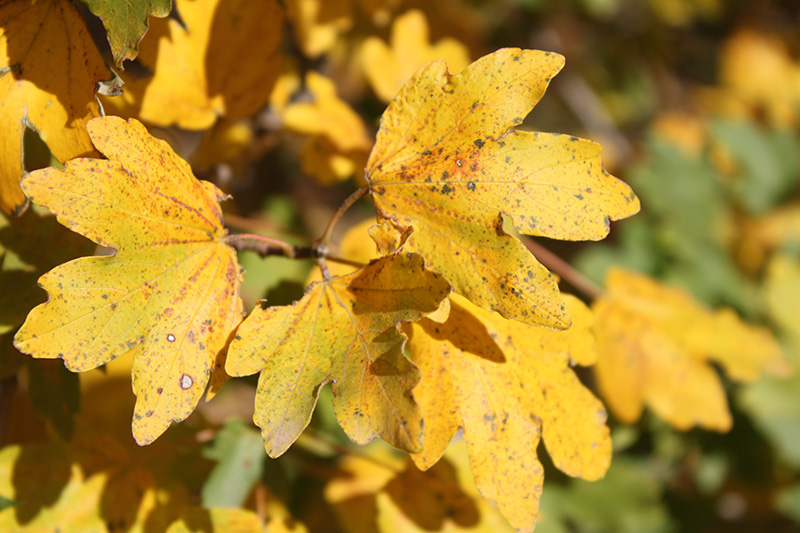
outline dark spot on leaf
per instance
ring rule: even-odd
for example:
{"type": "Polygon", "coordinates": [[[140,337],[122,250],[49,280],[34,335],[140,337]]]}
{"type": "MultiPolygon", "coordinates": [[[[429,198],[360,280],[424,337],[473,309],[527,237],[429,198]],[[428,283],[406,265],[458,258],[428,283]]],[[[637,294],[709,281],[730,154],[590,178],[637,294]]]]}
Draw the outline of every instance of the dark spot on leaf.
{"type": "Polygon", "coordinates": [[[474,141],[474,145],[479,149],[480,149],[484,146],[485,142],[483,140],[479,139],[478,139],[474,141]]]}
{"type": "Polygon", "coordinates": [[[474,182],[473,181],[469,181],[468,183],[467,181],[467,186],[468,190],[473,191],[475,190],[476,186],[474,182]]]}

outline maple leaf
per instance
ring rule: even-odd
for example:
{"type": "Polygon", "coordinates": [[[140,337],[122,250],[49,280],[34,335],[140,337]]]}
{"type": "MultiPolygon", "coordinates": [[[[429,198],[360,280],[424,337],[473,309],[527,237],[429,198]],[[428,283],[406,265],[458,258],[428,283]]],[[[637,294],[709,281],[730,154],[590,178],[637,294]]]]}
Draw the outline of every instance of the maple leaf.
{"type": "Polygon", "coordinates": [[[403,328],[409,336],[408,349],[411,358],[420,368],[422,379],[414,394],[425,419],[423,451],[411,455],[419,467],[428,468],[437,462],[459,427],[463,428],[477,485],[484,497],[496,501],[500,510],[514,527],[532,531],[535,524],[543,480],[543,468],[537,457],[537,447],[541,437],[556,466],[567,474],[593,480],[601,478],[610,464],[611,446],[604,407],[580,382],[570,367],[570,360],[576,358],[583,363],[591,363],[596,352],[591,328],[593,320],[590,311],[574,296],[567,299],[574,321],[567,331],[548,330],[510,321],[476,306],[458,295],[452,295],[449,319],[441,325],[424,318],[403,328]]]}
{"type": "Polygon", "coordinates": [[[386,219],[401,232],[408,227],[415,228],[405,249],[422,254],[429,266],[444,275],[457,291],[481,307],[497,311],[505,317],[531,324],[563,328],[570,324],[555,282],[519,240],[502,230],[503,216],[509,217],[520,233],[572,240],[604,238],[609,229],[609,220],[633,215],[639,208],[638,200],[625,184],[603,171],[599,144],[564,135],[521,132],[513,130],[542,96],[550,79],[564,65],[562,56],[547,52],[505,48],[476,61],[458,75],[450,76],[443,61],[432,62],[409,80],[384,113],[374,149],[367,164],[366,176],[379,218],[386,219]]]}
{"type": "Polygon", "coordinates": [[[32,201],[53,211],[60,222],[97,243],[117,249],[117,254],[109,257],[86,257],[61,265],[40,278],[39,283],[49,293],[49,301],[33,309],[15,337],[16,348],[37,358],[62,358],[71,371],[84,371],[100,366],[127,352],[134,352],[133,388],[137,398],[133,423],[133,434],[139,444],[149,444],[173,422],[183,420],[192,412],[206,386],[214,366],[223,367],[218,358],[231,331],[244,313],[237,289],[242,278],[234,250],[226,245],[219,200],[224,196],[213,184],[196,180],[188,166],[162,141],[152,138],[138,121],[105,116],[88,122],[89,133],[95,145],[110,160],[78,159],[68,162],[64,171],[50,168],[30,173],[23,181],[23,188],[32,201]]]}
{"type": "Polygon", "coordinates": [[[327,483],[324,494],[325,500],[331,504],[344,531],[400,531],[404,532],[455,531],[469,531],[477,533],[499,533],[513,530],[493,505],[480,496],[470,471],[466,445],[461,439],[449,446],[442,460],[426,471],[420,472],[411,460],[398,455],[386,446],[369,446],[360,455],[343,455],[337,462],[338,476],[327,483]]]}
{"type": "Polygon", "coordinates": [[[434,60],[443,58],[453,73],[459,72],[470,63],[468,49],[460,42],[451,38],[445,38],[432,45],[429,41],[429,28],[425,16],[421,11],[414,9],[396,18],[393,24],[389,47],[378,37],[370,37],[364,41],[361,51],[361,59],[365,73],[369,82],[379,99],[386,103],[390,101],[407,80],[420,68],[434,60]]]}
{"type": "Polygon", "coordinates": [[[76,157],[96,154],[85,129],[87,120],[100,115],[95,94],[97,82],[109,78],[110,74],[92,40],[83,19],[69,0],[43,0],[36,2],[13,0],[0,3],[0,140],[0,211],[13,212],[24,207],[25,197],[18,184],[23,174],[23,134],[26,127],[36,131],[55,157],[61,161],[76,157]]]}
{"type": "Polygon", "coordinates": [[[310,136],[304,145],[302,151],[302,170],[324,184],[334,183],[352,176],[357,169],[363,168],[372,144],[362,120],[349,105],[338,97],[334,83],[329,79],[313,71],[309,71],[306,76],[306,86],[313,98],[313,102],[303,102],[291,103],[282,110],[281,117],[283,125],[287,130],[310,136]]]}
{"type": "Polygon", "coordinates": [[[780,349],[767,329],[746,325],[729,308],[713,312],[704,308],[686,292],[664,286],[649,278],[619,269],[611,269],[607,275],[606,292],[592,304],[597,320],[595,328],[600,354],[595,368],[600,391],[611,411],[624,423],[633,423],[640,417],[644,404],[677,429],[684,430],[696,425],[712,430],[727,431],[732,423],[722,383],[709,362],[719,363],[733,380],[746,382],[755,381],[763,371],[778,374],[783,373],[785,368],[780,349]]]}
{"type": "Polygon", "coordinates": [[[293,305],[255,309],[239,328],[229,350],[227,368],[228,374],[241,376],[260,372],[254,420],[261,429],[267,452],[271,457],[278,457],[294,442],[309,422],[322,384],[333,381],[334,411],[342,427],[352,440],[363,445],[377,435],[398,448],[419,451],[422,422],[411,392],[419,380],[419,370],[402,354],[406,337],[396,327],[399,322],[413,320],[437,311],[449,292],[449,284],[437,274],[425,270],[421,258],[415,254],[398,254],[383,257],[355,272],[311,285],[304,297],[293,305]]]}
{"type": "Polygon", "coordinates": [[[115,0],[82,0],[93,14],[101,19],[106,30],[115,64],[120,68],[125,59],[131,60],[136,58],[138,51],[138,45],[148,28],[148,21],[150,16],[161,18],[166,17],[170,13],[172,6],[172,0],[128,0],[122,3],[115,0]]]}
{"type": "Polygon", "coordinates": [[[135,116],[149,123],[162,126],[175,125],[185,129],[196,130],[209,128],[220,115],[233,120],[251,115],[267,102],[270,90],[279,73],[282,56],[280,49],[283,11],[277,0],[253,3],[245,1],[198,0],[180,5],[181,22],[171,19],[156,19],[152,21],[147,37],[142,41],[138,61],[154,73],[152,77],[136,79],[126,73],[121,76],[125,83],[125,92],[122,96],[103,98],[105,108],[127,116],[135,116]]]}

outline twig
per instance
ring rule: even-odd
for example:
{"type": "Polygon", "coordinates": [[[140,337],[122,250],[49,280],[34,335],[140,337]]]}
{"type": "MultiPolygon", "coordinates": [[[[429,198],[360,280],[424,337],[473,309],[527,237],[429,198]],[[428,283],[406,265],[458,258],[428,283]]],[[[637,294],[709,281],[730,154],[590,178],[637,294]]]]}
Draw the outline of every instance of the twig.
{"type": "Polygon", "coordinates": [[[369,192],[369,186],[365,186],[357,190],[346,199],[332,216],[327,225],[322,236],[318,239],[317,243],[327,246],[330,241],[334,227],[343,214],[359,199],[369,192]]]}
{"type": "Polygon", "coordinates": [[[232,234],[225,237],[225,242],[238,251],[253,251],[257,253],[262,257],[266,257],[272,255],[280,255],[292,259],[310,259],[314,257],[314,247],[304,246],[296,246],[277,239],[254,234],[232,234]]]}
{"type": "Polygon", "coordinates": [[[275,232],[284,235],[309,241],[307,236],[287,229],[278,225],[265,220],[245,218],[226,212],[224,215],[224,220],[227,225],[240,229],[257,232],[261,231],[266,232],[275,232]]]}
{"type": "Polygon", "coordinates": [[[558,256],[530,238],[523,238],[523,242],[540,263],[579,290],[591,298],[596,299],[603,295],[603,291],[601,288],[578,271],[558,256]]]}

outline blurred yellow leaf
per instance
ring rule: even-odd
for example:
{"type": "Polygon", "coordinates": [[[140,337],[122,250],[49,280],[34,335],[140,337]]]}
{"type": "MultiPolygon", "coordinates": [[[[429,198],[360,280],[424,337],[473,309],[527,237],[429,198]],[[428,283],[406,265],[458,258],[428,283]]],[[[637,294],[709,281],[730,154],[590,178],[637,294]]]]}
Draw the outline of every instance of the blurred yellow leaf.
{"type": "MultiPolygon", "coordinates": [[[[261,533],[264,529],[258,516],[250,510],[234,508],[216,508],[208,509],[200,507],[191,507],[184,512],[179,519],[172,523],[166,531],[170,533],[187,533],[201,531],[217,531],[229,533],[261,533]]],[[[269,530],[277,533],[282,530],[271,527],[269,530]]],[[[288,528],[282,531],[290,531],[288,528]]]]}
{"type": "Polygon", "coordinates": [[[332,48],[340,34],[349,30],[352,25],[352,0],[286,0],[287,15],[293,26],[296,41],[305,55],[312,58],[318,57],[332,48]]]}
{"type": "Polygon", "coordinates": [[[518,232],[568,240],[601,239],[609,232],[609,221],[636,214],[640,203],[628,186],[605,172],[600,159],[600,145],[567,135],[521,132],[514,129],[542,96],[549,81],[563,66],[563,57],[554,53],[504,48],[471,64],[460,75],[450,76],[443,60],[432,62],[408,81],[383,115],[377,141],[367,165],[367,179],[378,216],[401,232],[414,227],[405,249],[422,254],[426,263],[450,280],[456,292],[482,307],[496,311],[505,317],[535,325],[564,328],[570,323],[553,278],[517,238],[503,231],[504,216],[512,220],[518,232]]]}
{"type": "Polygon", "coordinates": [[[719,59],[720,87],[701,92],[701,99],[710,109],[736,116],[747,114],[758,116],[759,112],[765,112],[768,119],[777,126],[791,128],[797,125],[800,106],[800,62],[793,59],[786,44],[777,37],[744,28],[732,35],[722,47],[719,59]]]}
{"type": "Polygon", "coordinates": [[[115,247],[117,255],[81,258],[53,269],[38,280],[49,295],[49,301],[35,308],[17,333],[14,345],[37,358],[61,358],[72,372],[90,370],[129,352],[134,352],[133,389],[137,397],[132,431],[138,443],[149,444],[173,422],[182,420],[192,413],[213,372],[222,373],[220,355],[244,311],[238,291],[241,276],[235,252],[223,240],[226,234],[219,205],[223,194],[212,184],[195,179],[186,163],[176,156],[164,142],[151,137],[140,122],[104,116],[89,122],[89,133],[95,145],[109,160],[79,159],[68,162],[65,171],[50,168],[30,173],[22,184],[32,201],[53,211],[62,224],[104,246],[115,247]]]}
{"type": "Polygon", "coordinates": [[[361,56],[365,73],[378,98],[387,103],[394,97],[406,81],[420,68],[437,59],[445,60],[451,74],[457,74],[469,64],[470,60],[468,51],[464,45],[452,38],[445,38],[432,45],[429,41],[429,27],[424,14],[418,10],[411,10],[395,19],[392,29],[390,45],[385,44],[382,40],[376,37],[369,37],[362,45],[361,56]]]}
{"type": "Polygon", "coordinates": [[[712,430],[727,431],[732,422],[721,381],[709,362],[719,363],[731,379],[747,382],[756,380],[764,372],[781,373],[787,370],[778,346],[767,329],[746,325],[729,308],[713,312],[704,308],[686,292],[664,286],[649,278],[618,269],[611,269],[606,280],[607,292],[593,303],[596,319],[595,330],[600,351],[596,371],[599,388],[611,411],[625,423],[635,422],[640,416],[644,404],[677,429],[684,430],[696,425],[712,430]]]}
{"type": "Polygon", "coordinates": [[[249,116],[266,104],[271,89],[280,71],[283,10],[277,0],[266,0],[261,2],[208,0],[197,0],[180,4],[180,16],[185,25],[174,19],[152,19],[147,34],[141,43],[138,59],[154,76],[135,79],[126,72],[122,76],[125,83],[123,96],[103,98],[105,109],[127,116],[135,116],[148,123],[161,126],[174,125],[191,130],[208,129],[220,115],[232,119],[249,116]]]}
{"type": "MultiPolygon", "coordinates": [[[[785,255],[778,254],[771,259],[768,267],[765,288],[768,309],[772,318],[781,328],[792,336],[800,349],[800,262],[785,255]]],[[[800,358],[795,363],[800,364],[800,358]]]]}
{"type": "Polygon", "coordinates": [[[401,0],[286,0],[287,15],[292,24],[295,39],[303,54],[310,58],[316,58],[329,51],[335,46],[340,35],[348,31],[352,28],[357,6],[378,24],[388,19],[389,11],[397,5],[401,0]]]}
{"type": "Polygon", "coordinates": [[[0,3],[0,141],[0,210],[7,212],[18,211],[26,201],[19,184],[23,174],[23,133],[26,127],[36,130],[53,155],[62,162],[75,157],[97,155],[86,131],[87,120],[100,115],[95,95],[97,82],[112,77],[94,44],[83,19],[69,0],[13,0],[0,3]]]}
{"type": "Polygon", "coordinates": [[[425,472],[420,472],[410,460],[403,461],[398,456],[381,453],[381,449],[367,449],[365,457],[345,456],[338,463],[343,474],[329,482],[325,488],[325,499],[333,506],[341,528],[346,532],[370,533],[384,531],[422,532],[427,531],[455,532],[462,531],[493,533],[512,531],[497,509],[479,495],[470,471],[466,447],[463,441],[458,441],[449,447],[441,461],[425,472]]]}
{"type": "Polygon", "coordinates": [[[484,496],[496,502],[504,516],[517,528],[532,530],[536,522],[543,480],[543,468],[537,457],[537,447],[542,437],[556,466],[567,474],[593,480],[602,477],[610,464],[611,446],[604,407],[581,383],[570,368],[571,358],[591,363],[597,351],[591,329],[593,319],[587,307],[574,297],[567,298],[574,325],[567,331],[557,331],[534,327],[508,320],[471,304],[459,295],[452,295],[449,319],[441,325],[426,319],[403,327],[409,336],[408,350],[411,358],[420,368],[422,380],[414,391],[425,421],[422,451],[411,456],[420,467],[427,468],[436,463],[459,427],[463,428],[477,485],[484,496]]]}
{"type": "Polygon", "coordinates": [[[313,99],[311,102],[297,102],[286,105],[281,114],[284,127],[290,131],[309,136],[302,150],[302,170],[324,184],[328,184],[348,178],[364,167],[372,144],[362,120],[349,105],[338,97],[335,86],[331,80],[313,71],[309,71],[306,76],[306,87],[313,99]]]}
{"type": "Polygon", "coordinates": [[[333,381],[335,415],[346,433],[357,443],[363,444],[378,436],[404,450],[419,450],[422,425],[419,410],[410,393],[419,380],[419,370],[402,354],[406,338],[397,327],[398,322],[418,319],[437,310],[450,291],[449,285],[439,275],[425,270],[420,256],[404,253],[383,257],[352,273],[313,284],[301,300],[290,306],[256,308],[240,327],[229,351],[226,368],[230,374],[241,376],[260,372],[254,420],[261,427],[267,453],[275,458],[287,450],[309,423],[322,384],[333,381]]]}

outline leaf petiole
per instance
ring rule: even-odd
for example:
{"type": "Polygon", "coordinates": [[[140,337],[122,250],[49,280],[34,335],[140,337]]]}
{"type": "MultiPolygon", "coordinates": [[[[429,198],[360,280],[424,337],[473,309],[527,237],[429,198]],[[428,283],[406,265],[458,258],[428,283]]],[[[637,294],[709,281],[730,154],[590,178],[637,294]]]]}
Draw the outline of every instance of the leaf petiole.
{"type": "Polygon", "coordinates": [[[603,289],[590,280],[569,264],[558,256],[532,239],[524,238],[522,240],[528,249],[540,263],[592,299],[596,299],[603,295],[603,289]]]}
{"type": "Polygon", "coordinates": [[[322,236],[318,239],[317,244],[328,245],[330,241],[334,227],[343,214],[358,200],[369,192],[369,186],[365,186],[358,189],[347,198],[344,201],[330,219],[326,227],[322,236]]]}

